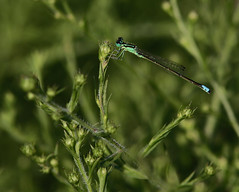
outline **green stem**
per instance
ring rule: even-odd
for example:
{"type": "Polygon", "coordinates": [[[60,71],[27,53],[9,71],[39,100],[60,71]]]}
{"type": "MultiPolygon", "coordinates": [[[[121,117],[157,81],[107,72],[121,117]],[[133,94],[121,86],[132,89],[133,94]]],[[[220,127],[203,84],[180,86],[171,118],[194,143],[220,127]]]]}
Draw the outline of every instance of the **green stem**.
{"type": "Polygon", "coordinates": [[[71,151],[71,152],[73,156],[73,160],[74,158],[75,163],[77,166],[84,182],[86,186],[88,192],[92,192],[93,191],[91,185],[90,181],[87,175],[83,164],[79,155],[78,157],[77,154],[75,152],[71,151]]]}
{"type": "Polygon", "coordinates": [[[142,153],[142,156],[145,157],[155,149],[160,142],[168,136],[168,135],[172,130],[174,128],[183,120],[191,117],[195,110],[191,110],[188,105],[188,107],[183,110],[179,112],[177,118],[171,122],[166,126],[165,126],[161,129],[160,129],[158,133],[154,135],[152,139],[151,139],[149,143],[144,149],[142,153]]]}

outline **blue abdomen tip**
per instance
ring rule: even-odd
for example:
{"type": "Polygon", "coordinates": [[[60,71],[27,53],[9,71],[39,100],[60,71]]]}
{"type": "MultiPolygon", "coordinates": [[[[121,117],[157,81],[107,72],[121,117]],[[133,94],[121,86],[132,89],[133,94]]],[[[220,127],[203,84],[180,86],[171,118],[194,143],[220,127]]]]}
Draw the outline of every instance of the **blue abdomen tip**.
{"type": "Polygon", "coordinates": [[[202,89],[209,94],[211,93],[209,92],[211,92],[209,88],[204,85],[201,85],[202,89]]]}

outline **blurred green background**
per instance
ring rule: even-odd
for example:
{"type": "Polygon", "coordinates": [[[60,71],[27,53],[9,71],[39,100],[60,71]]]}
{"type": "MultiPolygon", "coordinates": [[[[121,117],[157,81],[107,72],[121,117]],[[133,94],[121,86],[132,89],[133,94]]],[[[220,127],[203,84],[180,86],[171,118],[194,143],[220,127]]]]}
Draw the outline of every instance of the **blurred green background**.
{"type": "MultiPolygon", "coordinates": [[[[35,103],[28,100],[24,92],[20,87],[20,80],[23,75],[35,74],[40,80],[41,86],[45,89],[52,86],[65,89],[54,99],[58,104],[65,105],[71,94],[73,77],[76,72],[80,71],[87,76],[87,83],[82,91],[81,104],[79,111],[79,116],[86,121],[94,124],[98,122],[99,112],[95,103],[95,92],[98,82],[98,44],[106,39],[114,44],[118,37],[122,36],[125,40],[136,44],[141,48],[149,52],[172,60],[184,65],[187,69],[185,75],[212,88],[211,96],[205,93],[196,87],[148,62],[128,53],[125,54],[122,60],[110,60],[108,71],[109,82],[108,94],[112,94],[109,107],[111,120],[119,126],[115,136],[127,149],[134,158],[138,150],[142,148],[159,129],[176,117],[179,110],[191,103],[191,108],[197,108],[192,119],[185,121],[167,137],[165,141],[141,165],[142,169],[149,173],[153,170],[156,177],[163,178],[168,184],[183,180],[194,171],[198,171],[207,164],[211,163],[215,164],[219,171],[212,177],[195,185],[193,191],[239,191],[239,160],[238,132],[239,96],[238,90],[239,82],[239,57],[238,34],[239,14],[238,1],[180,0],[178,4],[182,17],[202,56],[204,65],[200,64],[196,54],[184,43],[184,35],[178,24],[177,17],[170,17],[171,12],[163,11],[162,6],[163,1],[125,0],[112,1],[106,0],[42,0],[37,1],[29,0],[0,0],[0,66],[0,172],[0,191],[64,191],[69,190],[66,186],[58,182],[51,174],[45,175],[40,172],[37,165],[21,153],[20,148],[24,143],[32,142],[37,144],[43,153],[48,153],[54,150],[55,143],[59,142],[63,157],[68,155],[60,141],[64,132],[43,111],[36,107],[35,103]]],[[[113,172],[109,179],[108,187],[110,191],[153,191],[147,182],[130,180],[113,172]]]]}

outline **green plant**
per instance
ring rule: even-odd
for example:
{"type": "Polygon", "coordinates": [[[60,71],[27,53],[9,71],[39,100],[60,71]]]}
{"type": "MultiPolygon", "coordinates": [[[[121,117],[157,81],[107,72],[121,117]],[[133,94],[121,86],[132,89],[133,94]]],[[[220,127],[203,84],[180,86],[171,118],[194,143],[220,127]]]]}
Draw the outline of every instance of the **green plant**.
{"type": "Polygon", "coordinates": [[[57,0],[45,0],[31,1],[0,1],[1,52],[0,57],[1,66],[0,75],[0,157],[0,191],[149,191],[238,191],[238,109],[238,38],[239,8],[237,0],[227,1],[206,0],[194,1],[187,0],[153,1],[118,1],[96,0],[89,1],[57,0]],[[212,91],[211,95],[207,95],[191,85],[171,75],[142,59],[126,53],[122,59],[117,61],[110,59],[114,46],[111,45],[121,35],[128,41],[136,44],[151,53],[170,59],[186,66],[185,75],[208,86],[212,91]],[[100,44],[99,58],[100,62],[98,68],[97,55],[97,43],[107,38],[111,43],[106,41],[100,44]]]}
{"type": "MultiPolygon", "coordinates": [[[[64,130],[64,137],[62,141],[74,161],[75,167],[70,171],[65,171],[65,176],[60,174],[63,172],[59,164],[57,145],[55,151],[47,156],[43,155],[37,155],[36,150],[33,144],[27,144],[22,147],[22,152],[33,159],[41,168],[42,173],[47,173],[52,172],[58,180],[71,186],[78,191],[107,191],[107,178],[113,168],[121,169],[122,173],[136,179],[147,180],[154,186],[162,186],[149,175],[133,167],[123,158],[122,153],[128,155],[124,146],[114,139],[112,134],[116,132],[116,126],[110,121],[108,112],[109,98],[107,98],[107,89],[108,81],[106,78],[106,74],[108,63],[112,53],[111,47],[107,41],[100,45],[99,58],[100,62],[99,69],[99,85],[97,93],[95,96],[96,102],[100,112],[100,117],[99,124],[95,126],[88,122],[86,122],[76,115],[76,110],[80,100],[80,92],[86,80],[85,76],[79,73],[74,77],[74,84],[70,100],[65,107],[60,106],[53,102],[54,97],[60,92],[54,88],[48,88],[46,93],[43,92],[37,79],[26,77],[23,78],[21,83],[24,90],[27,91],[28,98],[36,101],[37,105],[51,116],[54,121],[59,122],[64,130]]],[[[187,107],[179,112],[177,118],[168,125],[159,130],[153,137],[149,143],[138,156],[141,160],[151,153],[161,141],[165,139],[170,132],[183,120],[191,117],[194,111],[187,107]]],[[[191,186],[203,176],[199,175],[197,179],[191,180],[192,175],[181,183],[179,187],[186,185],[187,187],[191,186]]],[[[214,167],[212,171],[208,176],[214,174],[214,167]]]]}

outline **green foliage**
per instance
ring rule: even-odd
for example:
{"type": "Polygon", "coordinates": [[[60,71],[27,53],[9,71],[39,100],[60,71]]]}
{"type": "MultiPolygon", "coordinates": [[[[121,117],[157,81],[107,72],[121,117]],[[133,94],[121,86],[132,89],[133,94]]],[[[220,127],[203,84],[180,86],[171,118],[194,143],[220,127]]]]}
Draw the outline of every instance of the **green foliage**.
{"type": "Polygon", "coordinates": [[[179,123],[183,120],[191,117],[193,113],[193,110],[189,109],[191,108],[187,108],[178,113],[178,117],[169,124],[170,125],[165,126],[156,133],[147,145],[143,151],[143,156],[146,157],[150,152],[156,148],[159,143],[165,139],[172,130],[174,128],[179,125],[179,123]]]}
{"type": "Polygon", "coordinates": [[[117,1],[97,0],[87,1],[59,0],[15,1],[0,1],[1,64],[0,77],[0,143],[1,150],[0,177],[0,191],[97,191],[101,192],[112,191],[238,191],[239,150],[238,143],[239,130],[238,117],[238,77],[239,48],[238,44],[239,6],[238,1],[210,1],[206,0],[194,1],[185,0],[155,1],[117,1]],[[186,66],[185,75],[208,86],[213,92],[209,95],[192,85],[129,53],[125,53],[122,59],[114,60],[115,48],[114,44],[119,35],[125,39],[156,55],[168,58],[186,66]]]}

